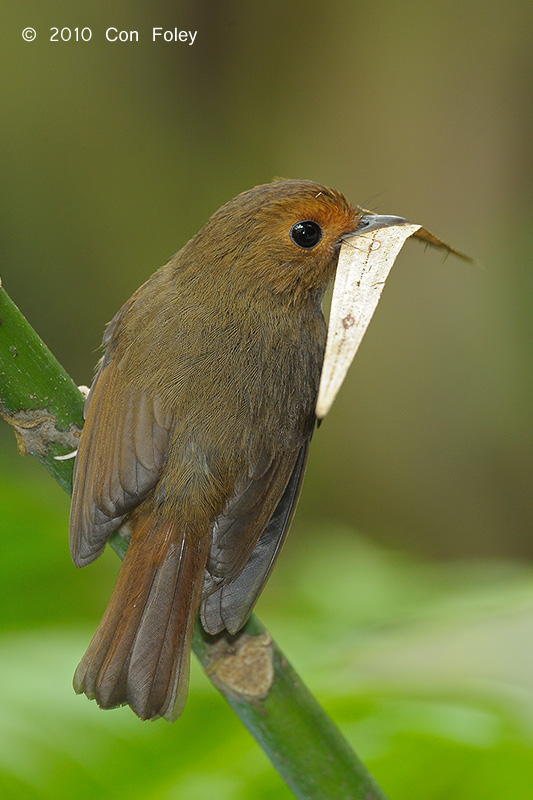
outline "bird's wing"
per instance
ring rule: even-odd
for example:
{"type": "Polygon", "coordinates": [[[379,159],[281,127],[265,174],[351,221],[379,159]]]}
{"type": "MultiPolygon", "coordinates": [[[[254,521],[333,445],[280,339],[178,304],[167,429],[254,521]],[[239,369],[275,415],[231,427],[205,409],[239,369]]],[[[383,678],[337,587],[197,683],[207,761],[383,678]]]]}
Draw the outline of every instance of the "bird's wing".
{"type": "MultiPolygon", "coordinates": [[[[86,420],[75,463],[70,521],[70,547],[73,560],[79,567],[89,563],[102,552],[109,537],[125,516],[141,502],[155,485],[164,462],[168,446],[171,417],[163,408],[158,398],[127,386],[120,368],[120,363],[115,363],[110,346],[92,385],[85,409],[86,420]]],[[[104,338],[104,344],[108,342],[116,324],[120,321],[121,310],[109,327],[104,338]]]]}
{"type": "Polygon", "coordinates": [[[207,632],[214,634],[226,628],[232,635],[241,628],[250,614],[267,580],[286,535],[298,500],[307,463],[309,439],[300,449],[280,464],[271,464],[263,475],[252,480],[248,487],[230,503],[223,517],[217,521],[204,586],[204,597],[201,608],[202,625],[207,632]]]}

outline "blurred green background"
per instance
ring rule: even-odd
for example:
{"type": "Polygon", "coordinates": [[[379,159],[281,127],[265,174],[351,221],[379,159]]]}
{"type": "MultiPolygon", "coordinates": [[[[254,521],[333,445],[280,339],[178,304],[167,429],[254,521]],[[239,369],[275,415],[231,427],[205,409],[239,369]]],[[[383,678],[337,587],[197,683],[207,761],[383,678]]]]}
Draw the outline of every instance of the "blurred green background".
{"type": "MultiPolygon", "coordinates": [[[[405,215],[483,262],[482,270],[408,242],[389,280],[381,304],[335,407],[315,438],[305,487],[288,545],[257,609],[260,616],[393,800],[530,798],[533,779],[533,696],[532,479],[531,150],[529,96],[532,68],[530,2],[324,3],[151,2],[143,7],[113,0],[100,9],[74,0],[42,4],[5,0],[0,11],[0,183],[1,278],[6,289],[77,383],[90,383],[104,326],[132,291],[177,250],[221,204],[238,192],[278,175],[323,181],[377,212],[405,215]],[[152,26],[198,32],[194,45],[150,41],[152,26]],[[91,42],[49,42],[51,27],[92,28],[91,42]],[[140,31],[138,43],[106,42],[107,27],[140,31]],[[35,42],[23,42],[20,32],[30,25],[38,31],[35,42]]],[[[106,714],[71,691],[70,678],[104,608],[119,564],[111,552],[81,573],[70,564],[66,539],[68,499],[34,461],[17,457],[10,430],[0,426],[0,586],[3,595],[0,670],[0,792],[7,798],[108,797],[254,799],[291,797],[261,752],[195,666],[187,711],[177,724],[140,724],[127,708],[106,714]]]]}

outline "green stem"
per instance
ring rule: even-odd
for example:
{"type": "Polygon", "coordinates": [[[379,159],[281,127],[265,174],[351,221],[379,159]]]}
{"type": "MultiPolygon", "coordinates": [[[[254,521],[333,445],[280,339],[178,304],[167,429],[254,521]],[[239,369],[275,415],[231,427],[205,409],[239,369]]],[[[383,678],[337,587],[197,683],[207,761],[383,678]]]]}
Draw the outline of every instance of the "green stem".
{"type": "MultiPolygon", "coordinates": [[[[275,767],[300,800],[386,800],[385,796],[338,729],[310,693],[257,618],[252,617],[235,638],[225,634],[213,637],[206,634],[198,622],[194,634],[193,649],[214,684],[225,697],[241,720],[263,748],[275,767]]],[[[0,286],[0,413],[14,428],[21,454],[31,453],[40,460],[68,493],[72,487],[72,461],[56,461],[54,456],[74,450],[83,424],[83,399],[76,386],[0,286]]],[[[122,559],[127,548],[127,540],[114,534],[109,542],[122,559]]]]}
{"type": "Polygon", "coordinates": [[[70,493],[72,484],[73,460],[57,461],[54,457],[76,449],[77,443],[83,424],[83,397],[74,383],[2,288],[0,283],[0,413],[14,429],[19,450],[23,455],[32,454],[46,467],[65,490],[70,493]]]}

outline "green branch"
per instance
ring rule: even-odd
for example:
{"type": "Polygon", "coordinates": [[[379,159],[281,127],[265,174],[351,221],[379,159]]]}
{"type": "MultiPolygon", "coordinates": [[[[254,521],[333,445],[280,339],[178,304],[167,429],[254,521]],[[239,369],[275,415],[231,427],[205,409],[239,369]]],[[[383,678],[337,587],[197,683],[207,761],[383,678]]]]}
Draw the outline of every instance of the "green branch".
{"type": "MultiPolygon", "coordinates": [[[[197,622],[192,648],[210,678],[264,750],[296,796],[302,800],[386,800],[385,796],[334,724],[310,693],[257,618],[253,617],[237,636],[220,635],[213,637],[206,634],[197,622]]],[[[57,461],[54,457],[74,450],[83,424],[83,398],[76,386],[6,294],[0,285],[0,413],[15,430],[19,452],[36,456],[67,492],[71,492],[73,460],[57,461]]],[[[123,559],[128,541],[114,534],[110,543],[123,559]]]]}

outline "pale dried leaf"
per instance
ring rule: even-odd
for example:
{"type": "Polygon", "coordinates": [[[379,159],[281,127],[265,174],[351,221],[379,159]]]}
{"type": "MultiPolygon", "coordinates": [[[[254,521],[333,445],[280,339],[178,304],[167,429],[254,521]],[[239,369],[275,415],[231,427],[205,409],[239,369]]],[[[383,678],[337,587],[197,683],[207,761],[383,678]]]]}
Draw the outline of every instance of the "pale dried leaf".
{"type": "Polygon", "coordinates": [[[420,229],[421,225],[404,224],[382,228],[346,239],[341,246],[332,300],[326,348],[315,415],[320,419],[327,414],[343,382],[375,310],[390,270],[406,239],[420,229]]]}

